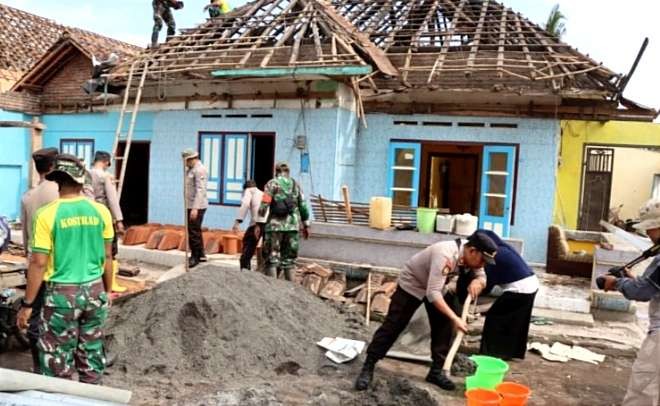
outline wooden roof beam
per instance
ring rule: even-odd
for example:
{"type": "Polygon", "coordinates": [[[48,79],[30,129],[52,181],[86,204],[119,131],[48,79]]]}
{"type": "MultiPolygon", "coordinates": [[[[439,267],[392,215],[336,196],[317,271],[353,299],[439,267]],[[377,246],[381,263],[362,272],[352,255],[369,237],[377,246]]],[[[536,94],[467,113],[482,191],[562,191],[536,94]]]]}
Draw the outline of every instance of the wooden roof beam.
{"type": "Polygon", "coordinates": [[[480,11],[480,15],[473,40],[467,64],[468,68],[465,74],[469,74],[470,70],[474,65],[474,59],[479,50],[479,47],[485,20],[488,9],[489,4],[489,0],[484,0],[480,11]]]}

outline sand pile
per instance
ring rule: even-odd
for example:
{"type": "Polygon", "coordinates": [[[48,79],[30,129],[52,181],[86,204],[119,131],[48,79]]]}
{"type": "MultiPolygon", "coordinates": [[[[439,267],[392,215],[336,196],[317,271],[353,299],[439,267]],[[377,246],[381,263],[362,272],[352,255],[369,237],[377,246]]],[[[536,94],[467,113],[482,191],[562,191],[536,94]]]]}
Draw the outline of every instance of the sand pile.
{"type": "Polygon", "coordinates": [[[329,362],[315,343],[325,336],[340,336],[357,339],[369,339],[362,327],[361,317],[332,306],[299,287],[287,282],[274,280],[252,272],[242,272],[209,265],[161,285],[152,290],[113,307],[108,329],[110,350],[117,358],[113,371],[135,377],[175,375],[181,379],[208,379],[227,382],[247,377],[262,377],[275,376],[294,366],[297,374],[314,373],[329,362]]]}

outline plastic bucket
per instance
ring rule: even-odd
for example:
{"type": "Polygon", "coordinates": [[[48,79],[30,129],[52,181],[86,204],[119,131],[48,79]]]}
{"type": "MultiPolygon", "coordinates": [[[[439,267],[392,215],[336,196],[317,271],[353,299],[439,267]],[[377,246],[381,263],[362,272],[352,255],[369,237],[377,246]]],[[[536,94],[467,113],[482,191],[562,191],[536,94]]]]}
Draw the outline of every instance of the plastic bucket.
{"type": "Polygon", "coordinates": [[[474,376],[469,376],[465,378],[465,385],[467,390],[476,389],[485,389],[492,390],[496,387],[498,383],[489,375],[479,376],[481,375],[472,375],[474,376]]]}
{"type": "Polygon", "coordinates": [[[475,376],[479,377],[479,384],[484,388],[493,389],[504,380],[504,377],[509,369],[508,364],[501,359],[493,357],[476,355],[469,358],[477,364],[477,369],[475,376]]]}
{"type": "Polygon", "coordinates": [[[531,390],[527,386],[512,382],[504,382],[496,386],[495,390],[502,398],[501,405],[506,406],[525,406],[531,394],[531,390]]]}
{"type": "Polygon", "coordinates": [[[501,400],[500,396],[497,392],[489,390],[481,389],[472,389],[465,392],[465,396],[467,400],[467,406],[496,406],[500,405],[501,400]]]}
{"type": "Polygon", "coordinates": [[[437,209],[422,208],[418,208],[416,218],[417,224],[417,228],[420,233],[424,233],[429,234],[434,232],[437,209]]]}

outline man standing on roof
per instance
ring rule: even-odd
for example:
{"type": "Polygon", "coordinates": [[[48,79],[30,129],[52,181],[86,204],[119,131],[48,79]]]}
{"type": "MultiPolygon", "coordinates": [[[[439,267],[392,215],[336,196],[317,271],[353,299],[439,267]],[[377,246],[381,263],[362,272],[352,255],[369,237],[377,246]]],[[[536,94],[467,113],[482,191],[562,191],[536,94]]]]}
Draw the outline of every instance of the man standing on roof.
{"type": "MultiPolygon", "coordinates": [[[[635,277],[626,268],[624,277],[620,278],[610,275],[605,276],[604,290],[618,290],[629,300],[648,302],[649,322],[649,331],[638,353],[637,358],[633,364],[626,394],[622,406],[658,406],[660,397],[660,364],[658,360],[660,356],[660,254],[652,259],[653,260],[641,276],[635,277]]],[[[653,244],[660,244],[660,199],[651,199],[640,209],[639,216],[641,221],[633,227],[645,232],[653,244]]]]}
{"type": "Polygon", "coordinates": [[[105,368],[105,358],[103,346],[103,329],[108,313],[112,274],[111,244],[114,234],[111,214],[106,207],[81,196],[85,173],[84,165],[75,156],[64,154],[57,157],[54,170],[45,176],[59,185],[59,199],[39,209],[34,220],[34,234],[32,238],[32,252],[28,271],[26,292],[16,319],[19,329],[26,328],[41,286],[45,282],[46,288],[40,322],[38,344],[42,374],[70,380],[75,369],[81,382],[99,385],[105,368]]]}
{"type": "Polygon", "coordinates": [[[210,0],[210,3],[204,7],[204,11],[208,10],[210,18],[215,18],[225,14],[229,12],[230,8],[228,0],[210,0]]]}
{"type": "Polygon", "coordinates": [[[263,196],[263,192],[259,190],[256,184],[253,180],[247,180],[244,185],[243,196],[237,217],[232,228],[234,232],[240,231],[240,226],[249,211],[250,215],[250,224],[244,235],[240,263],[241,270],[251,270],[251,261],[260,240],[263,234],[263,221],[257,222],[259,215],[259,210],[263,196]]]}
{"type": "Polygon", "coordinates": [[[367,351],[367,357],[355,384],[355,389],[359,391],[367,390],[372,380],[376,363],[384,357],[408,324],[419,306],[423,304],[426,309],[431,329],[431,355],[433,362],[426,378],[427,382],[434,384],[445,390],[455,390],[455,385],[442,370],[443,365],[451,344],[451,337],[455,329],[467,333],[467,325],[456,312],[454,300],[446,287],[453,278],[456,282],[455,293],[463,302],[469,296],[476,299],[486,285],[486,276],[483,268],[485,264],[494,264],[497,247],[494,241],[485,234],[477,231],[465,241],[459,240],[438,242],[421,251],[408,260],[400,274],[397,288],[392,298],[388,313],[384,322],[375,333],[367,351]]]}
{"type": "Polygon", "coordinates": [[[277,164],[275,169],[276,177],[268,182],[265,187],[259,213],[260,218],[266,218],[264,244],[264,256],[266,260],[266,275],[277,278],[282,271],[287,280],[292,281],[294,268],[298,253],[300,224],[302,221],[302,232],[305,239],[309,238],[309,212],[299,185],[290,175],[290,170],[287,163],[282,162],[277,164]]]}
{"type": "Polygon", "coordinates": [[[153,27],[151,44],[152,48],[156,48],[158,45],[159,34],[163,26],[163,21],[167,26],[167,36],[170,37],[176,35],[176,25],[172,10],[173,9],[179,9],[183,7],[183,3],[179,1],[169,0],[152,0],[154,25],[153,27]]]}
{"type": "Polygon", "coordinates": [[[118,251],[118,235],[125,232],[123,221],[123,215],[120,206],[116,187],[114,182],[114,178],[107,170],[111,165],[111,154],[105,151],[96,151],[94,161],[90,173],[92,181],[91,184],[95,201],[103,205],[109,209],[112,215],[114,224],[115,235],[112,242],[113,270],[113,281],[112,288],[113,292],[123,292],[127,289],[119,285],[116,281],[116,276],[119,266],[116,258],[118,251]]]}
{"type": "Polygon", "coordinates": [[[208,207],[207,186],[207,181],[208,177],[207,170],[200,161],[198,152],[192,149],[187,149],[182,152],[182,157],[185,162],[187,169],[185,182],[186,194],[186,207],[188,215],[188,232],[191,255],[189,259],[189,268],[197,266],[200,262],[207,262],[204,248],[202,230],[202,225],[205,213],[208,207]]]}
{"type": "MultiPolygon", "coordinates": [[[[59,191],[57,183],[46,179],[46,175],[53,170],[58,151],[56,148],[46,148],[34,152],[32,156],[36,170],[39,175],[39,182],[37,186],[31,189],[23,195],[21,202],[21,220],[23,231],[23,241],[29,262],[31,254],[32,226],[34,217],[37,211],[42,207],[54,201],[59,198],[59,191]]],[[[39,334],[39,322],[45,288],[46,287],[42,286],[35,299],[33,306],[33,313],[29,320],[29,327],[27,333],[28,338],[30,342],[33,362],[33,373],[41,373],[39,358],[39,351],[37,345],[39,334]]]]}

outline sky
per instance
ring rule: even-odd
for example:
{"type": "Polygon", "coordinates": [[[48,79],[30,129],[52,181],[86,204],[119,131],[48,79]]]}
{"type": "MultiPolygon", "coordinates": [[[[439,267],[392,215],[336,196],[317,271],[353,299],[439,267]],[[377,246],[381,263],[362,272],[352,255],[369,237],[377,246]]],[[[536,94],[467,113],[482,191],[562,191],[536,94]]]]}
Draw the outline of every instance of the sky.
{"type": "MultiPolygon", "coordinates": [[[[567,31],[562,40],[618,73],[628,72],[645,37],[649,37],[650,43],[644,56],[624,95],[628,98],[649,107],[660,108],[660,24],[657,19],[660,14],[660,0],[628,0],[624,2],[611,0],[503,0],[504,5],[542,25],[554,4],[559,3],[561,12],[567,16],[567,31]]],[[[148,45],[153,20],[150,0],[56,0],[0,0],[1,3],[52,19],[62,24],[82,28],[141,46],[148,45]]],[[[190,28],[203,21],[207,15],[201,11],[207,0],[185,0],[185,8],[175,13],[178,28],[190,28]]],[[[232,7],[244,4],[247,0],[229,0],[232,7]]]]}

